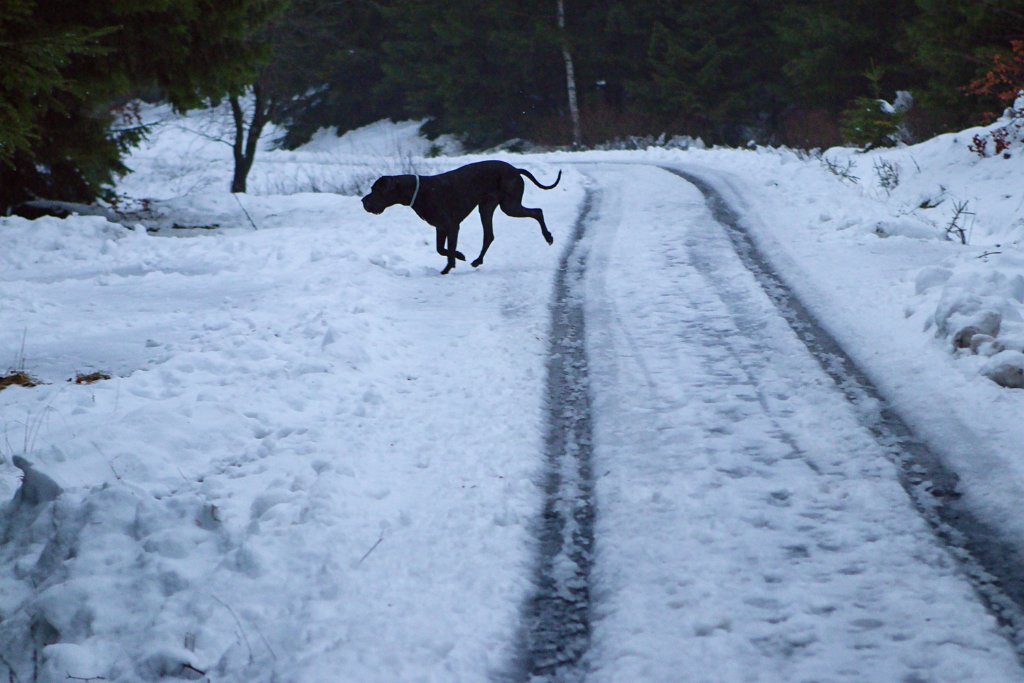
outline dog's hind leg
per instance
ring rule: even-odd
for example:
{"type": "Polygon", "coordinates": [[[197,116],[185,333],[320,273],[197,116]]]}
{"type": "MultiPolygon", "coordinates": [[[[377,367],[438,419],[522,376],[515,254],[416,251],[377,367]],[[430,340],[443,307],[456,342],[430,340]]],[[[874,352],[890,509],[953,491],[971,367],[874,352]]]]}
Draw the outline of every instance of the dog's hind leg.
{"type": "MultiPolygon", "coordinates": [[[[436,247],[438,255],[448,256],[448,252],[445,247],[446,236],[444,231],[440,228],[435,228],[436,232],[436,247]]],[[[455,251],[455,258],[459,260],[465,260],[465,256],[461,252],[455,251]]]]}
{"type": "Polygon", "coordinates": [[[499,203],[493,200],[486,200],[478,206],[483,230],[483,240],[481,252],[477,258],[470,264],[474,267],[478,267],[483,264],[484,257],[488,249],[494,238],[493,231],[493,214],[499,203]]]}
{"type": "Polygon", "coordinates": [[[534,219],[539,223],[543,237],[549,245],[553,244],[553,237],[546,226],[542,210],[523,207],[521,203],[521,199],[517,201],[510,197],[506,197],[500,204],[502,211],[507,215],[511,217],[529,217],[534,219]]]}

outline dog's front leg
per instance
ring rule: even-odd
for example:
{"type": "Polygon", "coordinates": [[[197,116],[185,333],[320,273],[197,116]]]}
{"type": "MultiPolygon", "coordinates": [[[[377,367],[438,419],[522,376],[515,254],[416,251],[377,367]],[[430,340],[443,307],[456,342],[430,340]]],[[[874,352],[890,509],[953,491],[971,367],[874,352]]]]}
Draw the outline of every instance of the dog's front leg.
{"type": "Polygon", "coordinates": [[[450,224],[444,231],[447,244],[446,252],[447,258],[447,265],[441,272],[442,275],[450,272],[456,265],[457,245],[459,228],[459,224],[450,224]]]}
{"type": "MultiPolygon", "coordinates": [[[[436,227],[436,249],[438,254],[444,256],[449,256],[448,252],[445,248],[446,234],[442,228],[436,227]]],[[[465,260],[465,256],[461,252],[455,251],[455,258],[459,260],[465,260]]]]}

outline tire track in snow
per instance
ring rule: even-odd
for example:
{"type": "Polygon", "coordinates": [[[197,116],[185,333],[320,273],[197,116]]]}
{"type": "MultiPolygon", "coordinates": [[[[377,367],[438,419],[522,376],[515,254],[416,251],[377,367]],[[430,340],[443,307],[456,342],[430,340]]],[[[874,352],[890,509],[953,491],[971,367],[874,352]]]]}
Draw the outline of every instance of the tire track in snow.
{"type": "Polygon", "coordinates": [[[547,385],[548,422],[546,444],[545,500],[541,519],[537,522],[538,556],[536,560],[535,593],[526,605],[520,655],[522,663],[519,680],[569,682],[583,679],[578,665],[589,644],[591,631],[589,578],[593,560],[594,524],[593,479],[591,465],[592,443],[591,411],[581,282],[587,265],[588,249],[581,242],[597,201],[597,192],[588,186],[582,208],[554,279],[547,385]]]}
{"type": "Polygon", "coordinates": [[[988,610],[1000,623],[1014,647],[1019,660],[1024,664],[1024,576],[1016,569],[1024,565],[1022,551],[961,503],[957,477],[927,445],[915,436],[910,428],[881,395],[869,379],[773,270],[741,223],[738,215],[715,188],[702,178],[670,166],[662,166],[665,170],[692,184],[702,193],[713,216],[724,227],[735,250],[744,264],[752,273],[798,337],[851,403],[857,407],[860,420],[899,468],[901,483],[916,508],[950,552],[960,563],[964,573],[988,610]]]}

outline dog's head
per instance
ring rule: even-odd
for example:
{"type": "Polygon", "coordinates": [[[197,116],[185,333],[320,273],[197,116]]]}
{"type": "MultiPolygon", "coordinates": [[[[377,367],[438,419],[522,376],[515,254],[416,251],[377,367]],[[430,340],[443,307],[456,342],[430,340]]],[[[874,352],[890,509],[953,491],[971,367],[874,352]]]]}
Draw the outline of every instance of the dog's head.
{"type": "Polygon", "coordinates": [[[380,214],[391,205],[408,203],[412,189],[404,186],[398,176],[382,176],[373,183],[369,194],[362,198],[362,203],[366,211],[375,214],[380,214]]]}

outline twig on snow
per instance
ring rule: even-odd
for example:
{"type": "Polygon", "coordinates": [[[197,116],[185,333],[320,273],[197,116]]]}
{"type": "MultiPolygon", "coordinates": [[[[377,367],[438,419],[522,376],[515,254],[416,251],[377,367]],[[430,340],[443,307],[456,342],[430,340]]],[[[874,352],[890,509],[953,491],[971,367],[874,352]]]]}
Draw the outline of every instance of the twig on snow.
{"type": "Polygon", "coordinates": [[[191,664],[186,662],[182,664],[182,671],[190,671],[198,674],[201,676],[205,676],[206,672],[197,668],[191,664]]]}
{"type": "Polygon", "coordinates": [[[954,201],[954,213],[950,221],[945,230],[948,239],[952,239],[952,235],[958,237],[962,245],[967,245],[969,240],[969,230],[973,228],[973,220],[975,213],[968,211],[968,201],[954,201]],[[969,226],[965,224],[965,217],[970,217],[971,223],[969,226]]]}
{"type": "Polygon", "coordinates": [[[360,559],[356,564],[356,566],[361,565],[364,560],[380,545],[384,538],[384,532],[382,531],[379,538],[377,540],[370,548],[360,559]]]}
{"type": "Polygon", "coordinates": [[[247,648],[249,655],[249,662],[251,665],[254,661],[254,656],[252,648],[239,617],[233,608],[227,603],[215,595],[211,594],[211,597],[227,609],[234,619],[247,648]]]}
{"type": "Polygon", "coordinates": [[[232,193],[232,195],[245,215],[248,220],[254,231],[258,231],[257,227],[249,213],[242,204],[238,196],[238,193],[232,193]]]}
{"type": "Polygon", "coordinates": [[[259,625],[259,624],[254,621],[251,623],[256,630],[264,644],[270,653],[273,660],[277,661],[276,653],[270,644],[259,625]]]}

